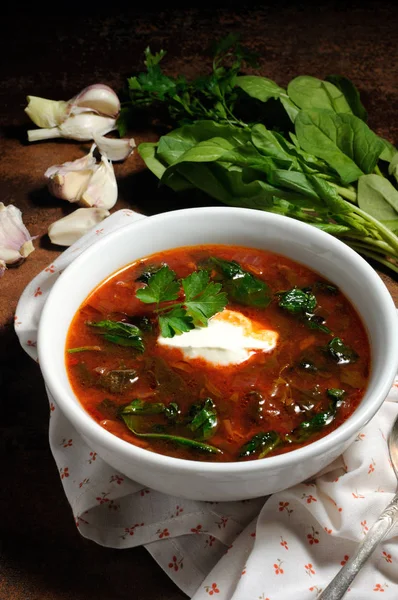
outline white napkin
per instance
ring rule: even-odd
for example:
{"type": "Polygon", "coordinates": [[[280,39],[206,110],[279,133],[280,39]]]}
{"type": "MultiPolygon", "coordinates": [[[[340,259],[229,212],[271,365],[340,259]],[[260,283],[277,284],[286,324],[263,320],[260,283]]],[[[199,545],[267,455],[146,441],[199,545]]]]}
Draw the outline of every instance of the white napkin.
{"type": "MultiPolygon", "coordinates": [[[[161,567],[186,594],[195,600],[214,598],[218,600],[304,600],[316,598],[355,549],[358,543],[394,495],[396,479],[390,463],[386,440],[398,411],[398,378],[388,397],[378,413],[343,455],[310,482],[300,484],[270,497],[236,502],[199,502],[176,498],[148,489],[118,473],[91,450],[61,412],[50,394],[50,445],[76,525],[83,536],[107,547],[122,548],[144,545],[161,567]]],[[[36,341],[39,318],[48,293],[62,270],[97,239],[144,216],[128,210],[122,210],[113,214],[63,253],[28,285],[20,299],[15,317],[15,327],[22,346],[31,357],[37,360],[36,341]]],[[[353,583],[346,597],[356,599],[374,598],[375,593],[383,594],[382,598],[398,599],[398,547],[395,529],[379,547],[353,583]]]]}

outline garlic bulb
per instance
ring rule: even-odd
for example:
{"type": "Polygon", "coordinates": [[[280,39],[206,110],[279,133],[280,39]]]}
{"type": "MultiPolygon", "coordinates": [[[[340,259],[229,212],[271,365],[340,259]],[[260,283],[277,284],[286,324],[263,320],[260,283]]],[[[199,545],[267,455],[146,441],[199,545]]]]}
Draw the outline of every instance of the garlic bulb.
{"type": "Polygon", "coordinates": [[[121,108],[119,99],[115,92],[108,86],[103,84],[96,84],[87,87],[84,89],[76,96],[69,101],[69,105],[71,106],[71,114],[79,114],[79,112],[88,111],[96,112],[100,114],[116,118],[119,113],[121,108]]]}
{"type": "Polygon", "coordinates": [[[94,140],[101,154],[105,154],[111,161],[121,161],[126,159],[132,152],[136,145],[134,138],[128,139],[106,138],[107,137],[95,135],[94,140]]]}
{"type": "Polygon", "coordinates": [[[17,264],[29,255],[34,249],[32,242],[32,237],[23,223],[21,211],[13,205],[6,206],[0,201],[0,276],[4,273],[6,265],[17,264]]]}
{"type": "Polygon", "coordinates": [[[104,135],[116,128],[116,119],[111,117],[104,116],[89,112],[83,112],[79,114],[70,116],[59,125],[55,127],[32,130],[27,131],[29,142],[48,139],[61,138],[73,139],[79,141],[88,141],[93,139],[95,135],[104,135]]]}
{"type": "Polygon", "coordinates": [[[96,145],[93,144],[88,154],[82,158],[59,165],[55,165],[51,167],[45,172],[45,176],[48,180],[48,186],[50,193],[57,197],[73,203],[77,202],[80,206],[89,207],[96,207],[108,209],[112,208],[115,204],[117,200],[118,192],[117,184],[112,164],[105,155],[102,155],[101,160],[98,164],[93,155],[96,145]]]}
{"type": "Polygon", "coordinates": [[[28,130],[28,140],[33,141],[61,137],[84,141],[93,139],[94,134],[99,135],[104,135],[115,128],[116,120],[120,111],[120,102],[115,92],[109,87],[103,84],[97,84],[86,87],[78,94],[68,101],[54,101],[32,96],[27,96],[28,104],[25,111],[34,123],[43,130],[28,130]]]}
{"type": "Polygon", "coordinates": [[[110,214],[107,210],[99,208],[81,208],[51,224],[48,230],[49,237],[52,243],[63,246],[70,246],[79,239],[92,228],[99,223],[110,214]]]}

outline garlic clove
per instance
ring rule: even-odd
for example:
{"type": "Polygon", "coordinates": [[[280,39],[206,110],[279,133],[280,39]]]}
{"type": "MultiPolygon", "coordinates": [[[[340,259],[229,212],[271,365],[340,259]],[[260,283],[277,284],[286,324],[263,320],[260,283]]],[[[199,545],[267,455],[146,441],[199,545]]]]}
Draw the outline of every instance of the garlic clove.
{"type": "Polygon", "coordinates": [[[0,259],[0,279],[3,276],[6,269],[7,268],[6,265],[5,261],[0,259]]]}
{"type": "Polygon", "coordinates": [[[74,161],[69,161],[59,165],[55,165],[47,169],[44,175],[48,180],[48,188],[51,194],[58,198],[66,200],[73,203],[79,201],[83,193],[86,189],[93,174],[98,167],[95,159],[93,153],[96,146],[93,144],[88,154],[74,161]]]}
{"type": "Polygon", "coordinates": [[[107,158],[104,154],[101,157],[101,161],[97,169],[91,177],[88,187],[82,195],[79,204],[82,206],[94,206],[109,209],[113,207],[117,201],[118,191],[116,179],[112,163],[107,158]]]}
{"type": "Polygon", "coordinates": [[[10,265],[18,263],[22,258],[22,256],[18,250],[3,246],[0,246],[0,259],[6,263],[8,265],[10,265]]]}
{"type": "Polygon", "coordinates": [[[59,137],[81,141],[87,141],[92,140],[95,135],[105,135],[116,128],[116,119],[92,113],[85,112],[80,114],[70,116],[62,123],[56,127],[33,130],[27,131],[29,142],[47,139],[60,138],[59,137]]]}
{"type": "Polygon", "coordinates": [[[26,113],[30,118],[38,127],[47,128],[54,127],[62,123],[68,115],[68,103],[63,101],[55,101],[33,96],[27,96],[28,105],[25,109],[26,113]]]}
{"type": "Polygon", "coordinates": [[[63,246],[70,246],[96,225],[109,215],[109,211],[101,208],[80,208],[69,215],[53,223],[49,226],[48,233],[50,239],[52,243],[63,246]]]}
{"type": "Polygon", "coordinates": [[[83,111],[89,110],[97,113],[115,118],[118,116],[121,108],[119,98],[112,88],[104,84],[95,84],[85,88],[76,96],[69,101],[72,114],[78,114],[83,111]]]}
{"type": "Polygon", "coordinates": [[[101,154],[105,154],[111,161],[121,161],[126,159],[133,151],[136,146],[134,138],[129,139],[125,139],[107,138],[103,136],[96,135],[94,138],[94,142],[95,142],[101,154]]]}
{"type": "Polygon", "coordinates": [[[23,223],[21,211],[13,205],[6,206],[0,201],[0,260],[8,264],[14,264],[20,261],[31,253],[34,249],[32,242],[32,237],[23,223]]]}

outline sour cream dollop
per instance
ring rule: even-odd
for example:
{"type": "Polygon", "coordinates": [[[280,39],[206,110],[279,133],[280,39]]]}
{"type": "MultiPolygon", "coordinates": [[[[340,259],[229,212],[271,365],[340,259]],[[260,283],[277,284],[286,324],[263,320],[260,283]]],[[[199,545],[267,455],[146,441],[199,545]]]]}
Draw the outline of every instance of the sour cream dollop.
{"type": "Polygon", "coordinates": [[[160,345],[180,349],[186,359],[202,359],[216,366],[228,366],[241,364],[246,361],[256,352],[271,352],[276,347],[278,339],[278,333],[272,330],[264,328],[262,324],[251,319],[236,311],[226,309],[218,313],[209,320],[207,327],[196,328],[171,338],[166,338],[160,335],[157,340],[160,345]]]}

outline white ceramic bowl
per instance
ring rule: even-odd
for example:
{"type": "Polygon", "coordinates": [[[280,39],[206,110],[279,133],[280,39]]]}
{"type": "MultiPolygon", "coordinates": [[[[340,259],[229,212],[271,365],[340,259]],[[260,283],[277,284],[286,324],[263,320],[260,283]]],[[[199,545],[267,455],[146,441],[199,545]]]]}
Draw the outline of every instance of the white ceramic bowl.
{"type": "Polygon", "coordinates": [[[357,254],[337,239],[310,226],[286,217],[248,209],[219,207],[175,211],[143,219],[109,234],[88,249],[67,268],[55,284],[44,307],[39,327],[38,346],[40,364],[47,388],[69,420],[98,454],[115,469],[146,486],[171,495],[201,500],[224,501],[256,497],[276,492],[309,478],[336,458],[354,439],[363,426],[374,416],[388,393],[398,367],[398,320],[391,296],[376,272],[357,254]],[[121,440],[98,425],[83,409],[70,386],[65,367],[64,355],[67,332],[72,319],[80,305],[97,284],[118,269],[135,260],[166,249],[209,243],[231,244],[270,250],[284,255],[310,267],[340,287],[356,308],[364,321],[370,338],[372,366],[368,389],[361,403],[352,416],[335,431],[307,446],[278,456],[241,463],[209,463],[172,458],[145,450],[121,440]]]}

